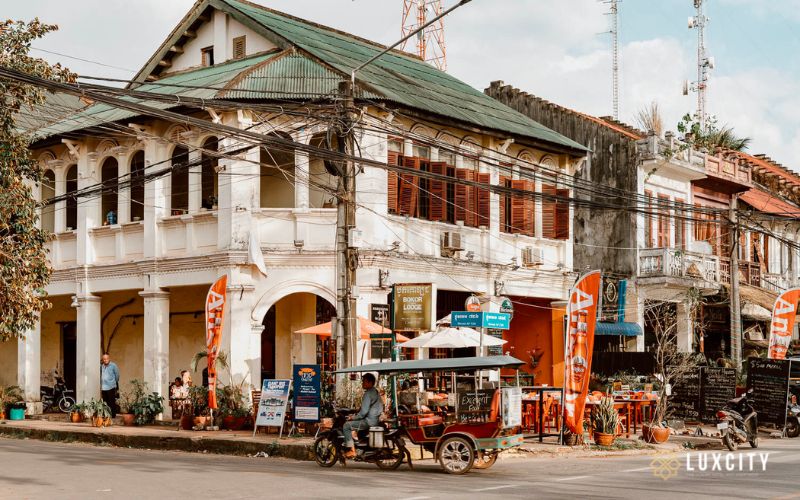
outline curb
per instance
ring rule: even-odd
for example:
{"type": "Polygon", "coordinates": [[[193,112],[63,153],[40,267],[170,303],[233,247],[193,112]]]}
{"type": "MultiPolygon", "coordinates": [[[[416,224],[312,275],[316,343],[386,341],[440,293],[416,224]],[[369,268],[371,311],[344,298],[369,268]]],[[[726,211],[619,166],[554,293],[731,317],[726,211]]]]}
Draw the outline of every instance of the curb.
{"type": "Polygon", "coordinates": [[[21,439],[33,439],[52,442],[78,442],[101,446],[112,446],[126,448],[179,451],[198,453],[210,453],[226,455],[247,456],[264,453],[271,457],[280,457],[303,461],[312,461],[313,457],[309,446],[297,444],[282,444],[275,441],[270,443],[238,442],[227,440],[203,438],[130,435],[96,432],[81,432],[39,429],[1,425],[0,436],[21,439]]]}

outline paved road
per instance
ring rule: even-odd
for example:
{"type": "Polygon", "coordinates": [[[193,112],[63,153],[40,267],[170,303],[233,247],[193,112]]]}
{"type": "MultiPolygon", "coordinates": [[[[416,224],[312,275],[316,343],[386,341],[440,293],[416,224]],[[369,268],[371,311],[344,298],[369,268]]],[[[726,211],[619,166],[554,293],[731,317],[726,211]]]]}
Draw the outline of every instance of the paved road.
{"type": "MultiPolygon", "coordinates": [[[[533,497],[546,498],[584,497],[653,499],[686,497],[697,498],[800,498],[800,484],[795,477],[800,464],[800,440],[763,440],[759,453],[769,452],[765,473],[757,454],[754,458],[754,471],[749,472],[749,448],[742,448],[744,471],[738,472],[738,454],[732,462],[737,471],[725,472],[725,452],[708,452],[708,468],[713,465],[713,453],[722,453],[722,471],[687,470],[686,455],[680,453],[672,463],[664,454],[655,458],[666,462],[677,475],[664,481],[653,474],[653,456],[571,458],[565,457],[500,459],[492,469],[457,477],[445,475],[430,461],[417,463],[413,472],[404,466],[398,471],[381,471],[371,465],[357,464],[344,468],[322,469],[313,463],[267,458],[251,458],[97,447],[0,438],[0,498],[138,499],[159,498],[385,498],[400,499],[533,497]]],[[[695,470],[701,466],[695,451],[690,464],[695,470]]]]}

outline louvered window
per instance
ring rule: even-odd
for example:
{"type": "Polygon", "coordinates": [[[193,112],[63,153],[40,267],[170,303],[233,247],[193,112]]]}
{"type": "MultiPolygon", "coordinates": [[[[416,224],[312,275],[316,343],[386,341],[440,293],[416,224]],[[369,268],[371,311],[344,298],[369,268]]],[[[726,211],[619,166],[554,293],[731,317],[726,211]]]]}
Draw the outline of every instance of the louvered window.
{"type": "Polygon", "coordinates": [[[245,57],[246,53],[246,36],[241,36],[233,38],[233,59],[241,59],[245,57]]]}
{"type": "MultiPolygon", "coordinates": [[[[417,217],[417,208],[419,189],[419,176],[408,173],[403,173],[399,175],[399,186],[398,191],[399,195],[398,210],[399,214],[413,217],[417,217]]],[[[402,157],[402,166],[416,170],[420,170],[420,159],[411,157],[402,157]]]]}
{"type": "Polygon", "coordinates": [[[662,248],[666,248],[670,247],[670,225],[671,219],[668,207],[669,203],[669,196],[659,195],[658,198],[659,202],[658,207],[658,238],[657,247],[662,248]]]}
{"type": "Polygon", "coordinates": [[[653,197],[652,192],[646,190],[645,193],[646,204],[645,208],[644,225],[644,243],[646,248],[652,248],[654,244],[653,237],[653,217],[652,213],[654,209],[652,199],[653,197]]]}
{"type": "Polygon", "coordinates": [[[207,67],[214,65],[214,50],[213,46],[209,46],[201,49],[201,62],[202,66],[207,67]]]}
{"type": "Polygon", "coordinates": [[[535,189],[534,181],[528,180],[511,180],[511,189],[523,192],[513,194],[511,198],[511,233],[530,236],[534,236],[535,232],[535,203],[533,197],[533,193],[535,189]]]}

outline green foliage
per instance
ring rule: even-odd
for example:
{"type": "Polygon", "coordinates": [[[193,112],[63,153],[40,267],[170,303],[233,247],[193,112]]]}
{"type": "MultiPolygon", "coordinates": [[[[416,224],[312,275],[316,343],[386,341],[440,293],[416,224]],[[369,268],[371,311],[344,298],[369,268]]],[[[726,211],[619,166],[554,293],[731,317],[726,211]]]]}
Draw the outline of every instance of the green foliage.
{"type": "Polygon", "coordinates": [[[246,400],[241,386],[233,385],[228,385],[224,386],[218,386],[216,390],[218,406],[220,415],[225,416],[244,417],[250,415],[250,405],[246,400]]]}
{"type": "Polygon", "coordinates": [[[193,416],[205,416],[208,412],[208,389],[203,386],[193,386],[189,388],[188,395],[192,408],[193,416]]]}
{"type": "Polygon", "coordinates": [[[130,381],[131,387],[129,397],[131,402],[130,409],[135,416],[135,421],[136,425],[146,425],[154,422],[157,415],[164,411],[163,403],[164,399],[162,396],[155,392],[150,391],[146,382],[134,379],[130,381]]]}
{"type": "Polygon", "coordinates": [[[19,386],[15,385],[4,386],[0,385],[0,411],[13,404],[24,401],[24,392],[19,386]]]}
{"type": "Polygon", "coordinates": [[[737,151],[742,151],[746,149],[751,141],[749,137],[740,137],[736,135],[732,127],[727,125],[718,126],[716,117],[712,116],[707,119],[704,129],[699,122],[691,114],[686,113],[676,127],[679,133],[690,136],[690,141],[695,148],[704,148],[710,152],[714,152],[718,149],[723,149],[737,151]]]}
{"type": "Polygon", "coordinates": [[[98,417],[103,418],[111,418],[111,409],[105,401],[101,400],[92,399],[87,403],[82,403],[81,405],[84,409],[84,413],[90,418],[94,418],[98,417]]]}
{"type": "MultiPolygon", "coordinates": [[[[16,119],[25,108],[42,104],[46,98],[43,89],[0,78],[0,282],[4,284],[0,289],[0,341],[22,336],[25,331],[33,326],[40,312],[48,306],[45,296],[45,290],[50,274],[45,251],[46,233],[37,227],[37,205],[29,182],[40,182],[42,172],[38,164],[31,156],[29,149],[31,137],[18,129],[16,119]]],[[[0,23],[0,66],[56,81],[75,81],[75,75],[59,65],[52,66],[43,59],[31,57],[28,53],[32,43],[58,27],[35,20],[28,22],[7,20],[0,23]]]]}
{"type": "Polygon", "coordinates": [[[597,433],[612,434],[616,434],[617,429],[619,422],[619,416],[617,411],[614,407],[614,400],[610,397],[603,397],[592,413],[592,423],[593,431],[597,433]]]}
{"type": "Polygon", "coordinates": [[[334,406],[335,398],[335,390],[334,375],[330,372],[324,370],[321,374],[321,385],[320,396],[321,402],[320,417],[325,418],[331,418],[335,416],[335,410],[334,406]]]}

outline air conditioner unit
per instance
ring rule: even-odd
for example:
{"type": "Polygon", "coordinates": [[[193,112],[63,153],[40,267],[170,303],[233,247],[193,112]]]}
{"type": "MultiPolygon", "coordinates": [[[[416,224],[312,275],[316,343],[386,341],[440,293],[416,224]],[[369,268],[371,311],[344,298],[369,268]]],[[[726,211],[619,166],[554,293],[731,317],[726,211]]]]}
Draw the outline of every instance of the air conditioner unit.
{"type": "Polygon", "coordinates": [[[522,263],[524,267],[531,267],[538,266],[543,264],[543,252],[541,248],[533,247],[529,246],[522,249],[522,263]]]}
{"type": "Polygon", "coordinates": [[[453,256],[456,252],[464,250],[464,246],[462,240],[462,234],[454,231],[447,231],[442,233],[441,238],[441,250],[442,256],[448,257],[453,256]]]}

